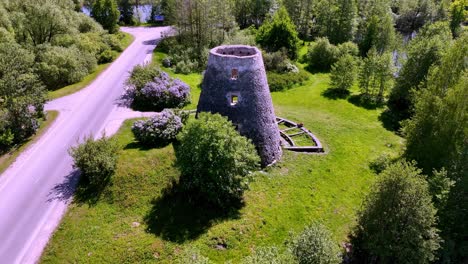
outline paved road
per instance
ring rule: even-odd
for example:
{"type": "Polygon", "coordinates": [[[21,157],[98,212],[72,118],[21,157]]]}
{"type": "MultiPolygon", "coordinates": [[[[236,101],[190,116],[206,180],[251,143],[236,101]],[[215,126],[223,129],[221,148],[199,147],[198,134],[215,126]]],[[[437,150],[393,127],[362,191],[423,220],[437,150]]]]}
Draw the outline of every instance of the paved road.
{"type": "Polygon", "coordinates": [[[68,148],[75,144],[86,135],[95,135],[100,134],[104,127],[105,122],[116,109],[117,98],[122,94],[124,82],[128,76],[128,72],[136,65],[150,60],[156,41],[167,28],[126,28],[122,30],[135,36],[135,40],[107,70],[85,89],[73,95],[56,100],[46,105],[46,110],[60,110],[59,116],[52,126],[42,138],[18,158],[16,162],[4,173],[0,177],[0,263],[33,263],[37,261],[50,236],[58,224],[72,195],[73,187],[77,179],[76,173],[72,170],[72,159],[67,153],[68,148]]]}

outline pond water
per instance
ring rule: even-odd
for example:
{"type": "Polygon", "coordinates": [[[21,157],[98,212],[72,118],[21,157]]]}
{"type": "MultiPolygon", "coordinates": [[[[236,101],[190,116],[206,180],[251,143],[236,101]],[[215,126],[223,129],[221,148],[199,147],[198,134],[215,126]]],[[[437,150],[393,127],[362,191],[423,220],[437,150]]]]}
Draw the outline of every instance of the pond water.
{"type": "MultiPolygon", "coordinates": [[[[152,5],[140,5],[137,7],[138,6],[134,6],[134,17],[136,17],[139,21],[143,23],[147,22],[150,18],[151,17],[151,13],[152,5]]],[[[82,12],[90,17],[91,9],[89,6],[83,6],[82,8],[82,12]]]]}

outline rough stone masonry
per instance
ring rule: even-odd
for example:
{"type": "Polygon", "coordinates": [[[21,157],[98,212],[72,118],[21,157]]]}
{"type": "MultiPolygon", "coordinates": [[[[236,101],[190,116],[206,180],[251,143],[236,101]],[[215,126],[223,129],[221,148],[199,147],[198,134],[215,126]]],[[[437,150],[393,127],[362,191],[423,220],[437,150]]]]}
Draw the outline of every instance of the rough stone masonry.
{"type": "Polygon", "coordinates": [[[220,46],[212,49],[209,54],[208,65],[203,78],[201,95],[197,108],[197,113],[202,112],[218,113],[227,117],[236,127],[240,134],[251,139],[255,145],[262,161],[262,166],[266,166],[279,160],[282,155],[279,130],[277,124],[261,52],[256,47],[240,45],[231,45],[227,46],[220,46]]]}

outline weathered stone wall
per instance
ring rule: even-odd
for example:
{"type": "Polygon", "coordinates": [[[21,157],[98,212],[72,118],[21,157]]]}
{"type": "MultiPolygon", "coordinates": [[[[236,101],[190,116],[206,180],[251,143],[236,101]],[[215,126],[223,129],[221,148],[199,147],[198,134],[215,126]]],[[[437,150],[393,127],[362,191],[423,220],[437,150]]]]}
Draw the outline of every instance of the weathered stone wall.
{"type": "Polygon", "coordinates": [[[282,152],[279,132],[267,80],[261,53],[256,47],[236,45],[234,46],[222,46],[214,48],[210,51],[207,68],[204,75],[200,100],[196,112],[205,112],[218,113],[229,118],[237,127],[241,134],[251,139],[256,146],[262,161],[262,165],[265,166],[275,162],[281,158],[282,152]]]}

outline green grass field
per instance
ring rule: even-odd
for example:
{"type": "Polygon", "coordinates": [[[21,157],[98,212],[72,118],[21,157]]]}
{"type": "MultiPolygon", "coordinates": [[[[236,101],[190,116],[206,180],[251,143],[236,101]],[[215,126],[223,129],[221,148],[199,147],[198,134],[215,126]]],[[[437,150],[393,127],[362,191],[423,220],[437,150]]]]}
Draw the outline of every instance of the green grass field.
{"type": "MultiPolygon", "coordinates": [[[[111,185],[106,188],[97,204],[73,203],[50,242],[42,257],[42,263],[148,263],[158,260],[162,263],[172,263],[185,248],[195,247],[216,263],[232,262],[237,263],[259,246],[272,245],[283,247],[291,232],[299,232],[307,225],[315,221],[321,222],[331,230],[337,243],[344,241],[355,223],[355,215],[370,187],[377,177],[369,168],[369,162],[383,154],[397,155],[401,150],[402,142],[401,138],[384,129],[378,118],[382,110],[368,110],[354,105],[344,99],[328,99],[321,94],[328,89],[329,79],[328,74],[315,74],[303,85],[287,91],[273,93],[272,97],[277,115],[297,122],[301,122],[320,139],[328,153],[319,155],[285,152],[281,162],[263,172],[257,172],[250,190],[245,193],[245,206],[238,211],[223,215],[218,215],[203,207],[192,207],[175,195],[165,191],[180,174],[173,166],[175,157],[172,146],[149,150],[140,148],[130,131],[132,121],[127,121],[115,137],[122,147],[118,163],[118,168],[111,185]]],[[[195,108],[200,91],[198,87],[201,75],[174,75],[191,84],[193,99],[189,108],[195,108]]],[[[156,64],[164,54],[156,53],[156,64]]]]}
{"type": "Polygon", "coordinates": [[[16,147],[12,148],[9,152],[5,154],[0,156],[0,174],[2,174],[16,159],[21,153],[34,143],[44,134],[57,117],[59,113],[56,111],[47,111],[45,120],[40,120],[40,126],[36,134],[28,140],[22,144],[16,147]]]}
{"type": "MultiPolygon", "coordinates": [[[[113,63],[104,63],[106,64],[101,64],[97,66],[95,70],[84,78],[80,82],[73,84],[67,86],[53,91],[49,91],[47,96],[49,100],[55,99],[69,95],[79,91],[87,86],[92,82],[104,71],[113,63]]],[[[134,37],[130,34],[122,32],[125,37],[120,41],[124,51],[133,41],[134,37]]],[[[119,57],[122,52],[118,54],[119,57]]]]}

